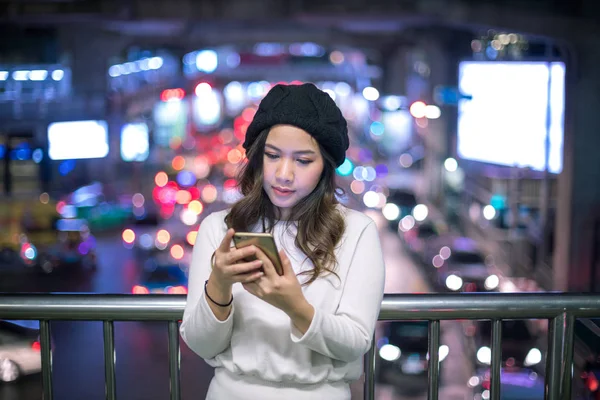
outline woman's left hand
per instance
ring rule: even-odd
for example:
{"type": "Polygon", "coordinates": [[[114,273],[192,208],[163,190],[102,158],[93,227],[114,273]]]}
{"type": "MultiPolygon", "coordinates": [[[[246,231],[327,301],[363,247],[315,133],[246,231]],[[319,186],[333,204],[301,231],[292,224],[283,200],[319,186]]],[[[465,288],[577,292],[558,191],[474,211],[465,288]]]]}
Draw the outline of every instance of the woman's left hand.
{"type": "Polygon", "coordinates": [[[281,260],[284,274],[280,276],[276,271],[272,263],[263,251],[257,248],[256,253],[256,257],[262,261],[264,274],[261,278],[249,283],[242,283],[243,287],[250,293],[275,307],[280,309],[289,315],[295,312],[300,307],[305,305],[306,301],[301,286],[293,269],[291,263],[284,250],[279,250],[279,256],[281,260]]]}

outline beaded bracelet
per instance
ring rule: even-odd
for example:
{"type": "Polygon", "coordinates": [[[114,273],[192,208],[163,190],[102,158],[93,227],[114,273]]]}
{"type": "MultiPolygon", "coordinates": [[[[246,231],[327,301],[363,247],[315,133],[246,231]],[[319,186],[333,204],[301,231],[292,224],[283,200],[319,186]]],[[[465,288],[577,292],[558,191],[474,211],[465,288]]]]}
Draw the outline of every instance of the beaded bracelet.
{"type": "Polygon", "coordinates": [[[213,299],[210,296],[207,291],[207,288],[208,280],[205,281],[204,291],[206,296],[211,302],[220,307],[227,307],[231,305],[233,301],[233,295],[231,296],[231,300],[226,304],[222,304],[217,302],[213,299]]]}

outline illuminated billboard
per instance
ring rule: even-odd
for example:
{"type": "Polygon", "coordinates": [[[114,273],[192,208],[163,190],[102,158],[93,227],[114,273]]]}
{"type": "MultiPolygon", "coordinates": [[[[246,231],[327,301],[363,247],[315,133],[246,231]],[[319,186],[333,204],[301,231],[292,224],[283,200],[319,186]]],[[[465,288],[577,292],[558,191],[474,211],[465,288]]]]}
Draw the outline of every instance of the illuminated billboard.
{"type": "Polygon", "coordinates": [[[459,64],[459,89],[461,93],[472,96],[472,99],[459,100],[458,109],[457,151],[460,158],[506,166],[529,167],[535,170],[545,170],[545,142],[548,131],[550,140],[549,171],[553,173],[561,173],[563,165],[564,103],[565,64],[558,62],[492,62],[466,61],[459,64]],[[550,112],[550,124],[548,130],[547,123],[548,107],[550,112]],[[550,96],[548,101],[549,77],[550,79],[550,96]]]}
{"type": "Polygon", "coordinates": [[[86,121],[68,121],[51,123],[48,127],[48,139],[49,147],[48,154],[51,160],[56,160],[89,159],[94,158],[103,158],[107,156],[109,151],[108,132],[108,127],[106,121],[99,121],[90,120],[86,121]]]}

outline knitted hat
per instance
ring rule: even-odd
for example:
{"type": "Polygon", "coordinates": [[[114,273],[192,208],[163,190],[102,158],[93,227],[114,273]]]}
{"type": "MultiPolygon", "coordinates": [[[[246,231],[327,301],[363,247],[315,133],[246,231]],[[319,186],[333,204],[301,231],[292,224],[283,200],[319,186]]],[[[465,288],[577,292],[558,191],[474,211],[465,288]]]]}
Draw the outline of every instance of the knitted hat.
{"type": "Polygon", "coordinates": [[[347,123],[340,110],[330,96],[312,84],[307,83],[302,85],[275,85],[262,100],[252,122],[248,127],[243,145],[244,149],[248,150],[263,130],[278,124],[287,124],[301,128],[313,136],[317,141],[333,158],[337,168],[345,161],[345,153],[349,146],[347,123]]]}

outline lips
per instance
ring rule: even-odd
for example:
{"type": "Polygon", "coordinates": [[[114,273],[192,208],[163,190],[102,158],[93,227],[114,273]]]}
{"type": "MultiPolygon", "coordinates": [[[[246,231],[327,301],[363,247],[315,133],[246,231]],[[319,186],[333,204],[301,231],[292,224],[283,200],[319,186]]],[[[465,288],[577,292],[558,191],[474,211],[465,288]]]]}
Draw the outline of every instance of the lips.
{"type": "Polygon", "coordinates": [[[293,190],[279,187],[273,187],[274,191],[280,194],[285,195],[290,194],[295,192],[293,190]]]}

